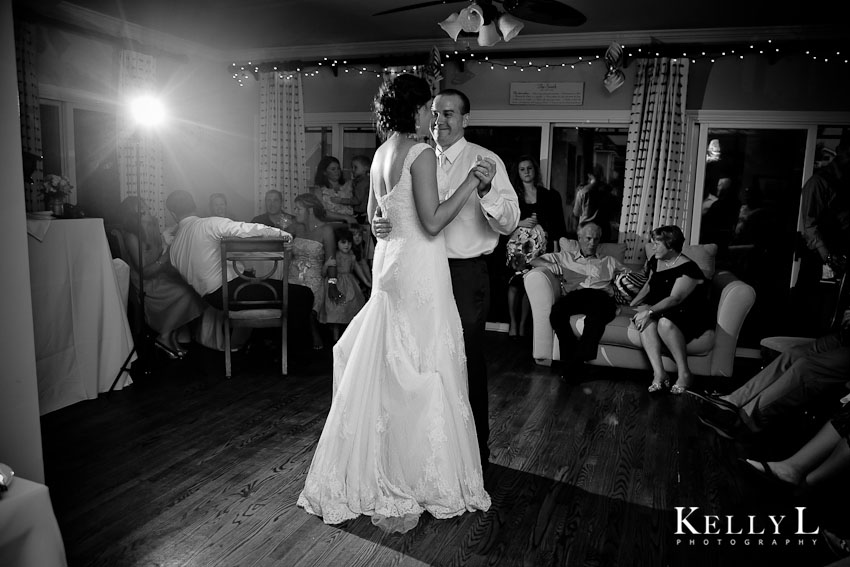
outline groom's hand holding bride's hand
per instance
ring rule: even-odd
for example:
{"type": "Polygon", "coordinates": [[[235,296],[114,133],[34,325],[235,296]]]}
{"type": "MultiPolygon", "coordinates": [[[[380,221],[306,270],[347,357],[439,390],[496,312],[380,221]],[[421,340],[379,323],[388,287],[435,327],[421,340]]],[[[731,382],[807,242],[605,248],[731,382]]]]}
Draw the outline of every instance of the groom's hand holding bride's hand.
{"type": "Polygon", "coordinates": [[[478,180],[479,184],[477,189],[480,197],[485,196],[489,191],[491,187],[491,183],[496,173],[497,168],[496,163],[493,159],[477,155],[476,162],[471,171],[478,180]]]}

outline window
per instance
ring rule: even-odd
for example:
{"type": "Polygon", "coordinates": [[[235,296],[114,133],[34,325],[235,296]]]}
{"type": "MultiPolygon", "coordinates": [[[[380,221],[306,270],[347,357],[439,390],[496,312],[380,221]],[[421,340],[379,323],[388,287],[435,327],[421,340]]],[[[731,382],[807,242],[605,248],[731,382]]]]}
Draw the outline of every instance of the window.
{"type": "Polygon", "coordinates": [[[351,159],[357,155],[366,155],[371,159],[380,143],[373,126],[345,126],[343,130],[342,153],[339,157],[346,180],[351,179],[351,159]]]}
{"type": "Polygon", "coordinates": [[[696,161],[695,195],[691,242],[718,244],[716,270],[729,270],[756,290],[756,302],[742,329],[739,346],[757,354],[760,340],[773,335],[820,334],[834,307],[834,290],[821,284],[817,290],[804,291],[798,286],[802,245],[801,188],[814,169],[828,162],[845,128],[842,124],[819,126],[802,118],[789,120],[785,116],[752,118],[742,117],[706,119],[697,124],[699,139],[696,161]]]}
{"type": "MultiPolygon", "coordinates": [[[[307,178],[311,187],[319,163],[323,156],[328,155],[333,155],[333,148],[331,143],[332,131],[332,127],[309,127],[305,128],[306,165],[308,169],[307,178]]],[[[303,189],[307,190],[308,186],[303,189]]]]}
{"type": "Polygon", "coordinates": [[[622,203],[623,184],[628,127],[598,127],[554,126],[552,136],[551,169],[551,187],[559,192],[565,209],[565,219],[568,233],[573,235],[577,231],[580,215],[574,215],[575,196],[578,189],[589,182],[588,176],[595,172],[602,177],[596,181],[601,183],[608,195],[605,218],[608,227],[603,227],[604,240],[615,241],[618,237],[619,220],[622,203]]]}
{"type": "Polygon", "coordinates": [[[103,218],[106,224],[116,224],[120,197],[120,185],[118,169],[115,113],[107,108],[89,104],[44,99],[41,103],[43,173],[48,174],[59,174],[67,176],[74,187],[68,201],[82,209],[86,216],[103,218]]]}
{"type": "Polygon", "coordinates": [[[87,216],[104,218],[107,225],[118,222],[117,214],[120,204],[120,183],[117,150],[117,130],[115,114],[79,108],[74,108],[73,113],[73,128],[75,174],[77,182],[77,205],[85,211],[87,216]]]}

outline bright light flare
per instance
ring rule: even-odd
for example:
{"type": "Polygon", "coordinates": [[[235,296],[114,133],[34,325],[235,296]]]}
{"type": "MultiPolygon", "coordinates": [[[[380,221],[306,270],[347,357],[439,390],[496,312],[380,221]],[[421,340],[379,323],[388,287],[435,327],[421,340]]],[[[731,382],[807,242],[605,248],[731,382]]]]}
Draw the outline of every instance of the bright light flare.
{"type": "Polygon", "coordinates": [[[166,115],[164,106],[159,99],[149,95],[145,95],[134,99],[130,104],[130,112],[136,124],[145,127],[152,127],[161,124],[165,119],[166,115]]]}

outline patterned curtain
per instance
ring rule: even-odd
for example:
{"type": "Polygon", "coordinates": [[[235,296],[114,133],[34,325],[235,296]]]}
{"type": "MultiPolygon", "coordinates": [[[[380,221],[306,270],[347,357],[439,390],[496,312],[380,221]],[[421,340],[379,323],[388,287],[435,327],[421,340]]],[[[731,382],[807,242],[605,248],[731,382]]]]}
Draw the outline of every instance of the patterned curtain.
{"type": "Polygon", "coordinates": [[[625,257],[627,262],[643,262],[645,258],[644,246],[652,229],[658,226],[676,224],[686,232],[684,224],[688,219],[688,198],[685,174],[685,107],[689,59],[637,59],[637,73],[627,143],[623,203],[620,225],[621,239],[627,246],[625,257]]]}
{"type": "MultiPolygon", "coordinates": [[[[31,154],[35,156],[42,156],[42,148],[39,93],[36,66],[36,56],[33,41],[34,33],[31,25],[23,23],[16,23],[14,28],[21,131],[22,149],[25,154],[31,154]]],[[[25,196],[26,210],[30,212],[45,209],[36,188],[42,177],[42,163],[40,158],[37,162],[36,170],[32,176],[34,183],[30,183],[25,180],[25,196]]],[[[50,172],[58,174],[63,172],[50,172]]]]}
{"type": "MultiPolygon", "coordinates": [[[[159,220],[161,227],[165,225],[165,191],[161,143],[155,131],[147,130],[135,124],[129,112],[119,112],[117,120],[118,132],[118,154],[121,200],[130,195],[139,195],[147,204],[153,216],[159,220]]],[[[152,56],[129,50],[122,50],[119,69],[119,98],[127,105],[132,98],[147,94],[154,94],[156,81],[156,59],[152,56]]]]}
{"type": "Polygon", "coordinates": [[[283,211],[292,212],[294,198],[299,194],[305,192],[312,183],[306,165],[306,157],[303,109],[302,78],[299,72],[265,72],[260,74],[259,170],[255,208],[257,214],[264,212],[264,197],[268,190],[276,189],[282,193],[283,211]]]}

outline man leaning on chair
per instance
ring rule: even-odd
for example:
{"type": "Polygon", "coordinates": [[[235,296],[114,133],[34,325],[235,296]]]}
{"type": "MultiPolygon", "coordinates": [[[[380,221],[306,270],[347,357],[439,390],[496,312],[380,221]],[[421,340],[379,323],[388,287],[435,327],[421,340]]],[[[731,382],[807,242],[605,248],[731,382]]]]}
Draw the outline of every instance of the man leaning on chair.
{"type": "MultiPolygon", "coordinates": [[[[222,285],[222,269],[220,257],[220,240],[225,237],[256,237],[266,236],[291,238],[290,234],[280,229],[255,223],[239,222],[219,217],[202,218],[197,215],[195,200],[189,192],[177,189],[166,198],[166,208],[174,217],[177,224],[170,250],[170,261],[187,282],[210,304],[219,309],[223,308],[222,285]]],[[[296,338],[300,333],[295,332],[293,325],[304,325],[309,319],[309,308],[312,304],[312,293],[309,288],[289,283],[289,337],[296,338]]],[[[284,283],[280,280],[267,280],[280,292],[284,283]]],[[[228,283],[238,277],[236,272],[228,267],[228,283]]],[[[228,292],[231,297],[237,286],[228,286],[228,292]]]]}

